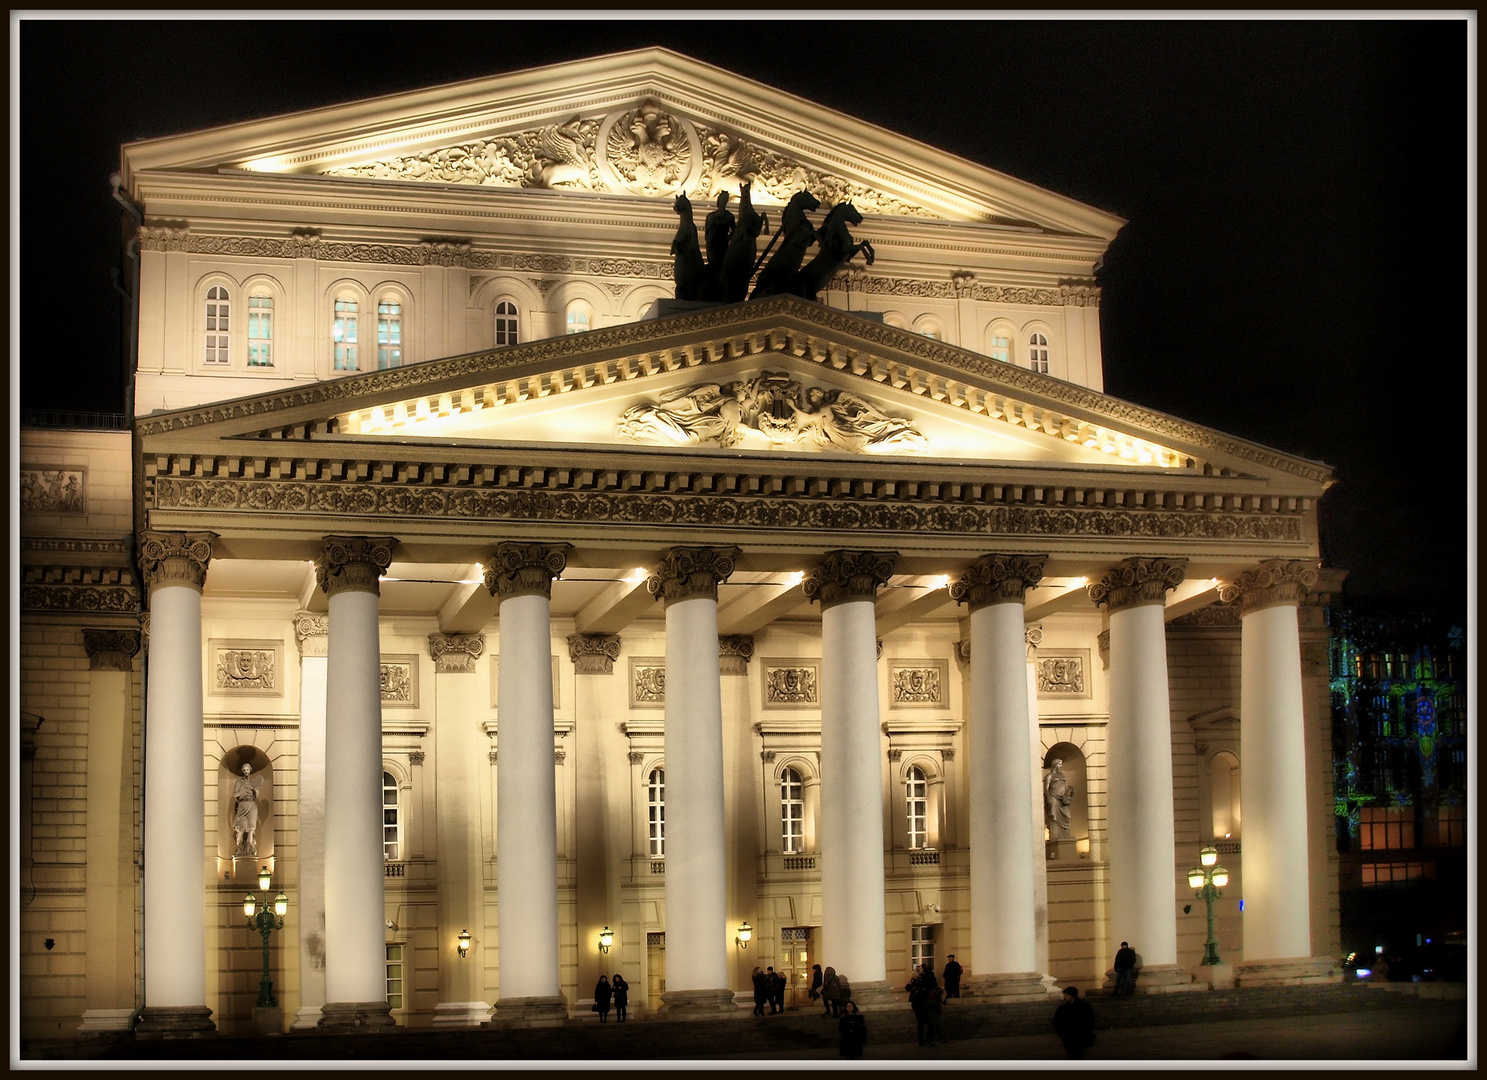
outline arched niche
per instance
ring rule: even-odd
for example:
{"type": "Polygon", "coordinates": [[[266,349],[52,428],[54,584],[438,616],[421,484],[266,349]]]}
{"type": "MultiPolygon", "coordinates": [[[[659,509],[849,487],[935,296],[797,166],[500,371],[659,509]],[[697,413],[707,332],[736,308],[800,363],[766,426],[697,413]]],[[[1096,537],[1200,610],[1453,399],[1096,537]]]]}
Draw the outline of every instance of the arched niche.
{"type": "Polygon", "coordinates": [[[219,763],[218,859],[223,878],[255,880],[261,866],[274,867],[274,767],[266,753],[258,747],[241,745],[226,752],[219,763]],[[235,807],[238,782],[243,779],[242,766],[249,765],[248,783],[255,787],[256,827],[253,831],[253,844],[249,844],[247,853],[242,853],[235,830],[235,807]]]}
{"type": "MultiPolygon", "coordinates": [[[[1079,748],[1069,742],[1060,742],[1049,748],[1045,753],[1042,764],[1045,794],[1047,782],[1054,760],[1062,761],[1062,770],[1072,795],[1069,805],[1071,838],[1077,841],[1088,841],[1089,835],[1088,782],[1086,759],[1079,748]]],[[[1047,823],[1047,798],[1043,799],[1045,827],[1047,823]]]]}
{"type": "Polygon", "coordinates": [[[1207,763],[1209,803],[1210,835],[1213,840],[1238,840],[1240,836],[1241,815],[1240,800],[1240,762],[1236,753],[1228,749],[1214,751],[1207,763]]]}

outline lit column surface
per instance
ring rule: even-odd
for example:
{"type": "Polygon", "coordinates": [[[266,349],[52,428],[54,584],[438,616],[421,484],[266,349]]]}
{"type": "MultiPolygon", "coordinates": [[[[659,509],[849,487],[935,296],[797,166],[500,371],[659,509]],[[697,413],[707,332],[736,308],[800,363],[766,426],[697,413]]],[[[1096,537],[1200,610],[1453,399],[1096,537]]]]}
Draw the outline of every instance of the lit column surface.
{"type": "Polygon", "coordinates": [[[382,746],[378,579],[390,562],[394,540],[383,538],[327,537],[324,556],[317,564],[318,581],[328,597],[325,817],[326,1000],[320,1026],[384,1027],[393,1024],[386,1001],[384,870],[382,814],[382,746]]]}
{"type": "Polygon", "coordinates": [[[300,1003],[292,1029],[301,1030],[317,1028],[325,998],[324,950],[325,930],[325,714],[327,698],[327,616],[304,611],[295,614],[294,627],[301,655],[300,690],[298,832],[298,942],[300,1003]]]}

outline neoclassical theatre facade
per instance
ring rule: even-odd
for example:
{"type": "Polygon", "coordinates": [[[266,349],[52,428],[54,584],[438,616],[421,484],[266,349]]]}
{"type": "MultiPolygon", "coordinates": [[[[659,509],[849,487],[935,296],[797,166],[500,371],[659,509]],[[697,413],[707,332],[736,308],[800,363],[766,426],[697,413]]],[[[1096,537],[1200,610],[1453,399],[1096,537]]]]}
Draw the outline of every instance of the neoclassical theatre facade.
{"type": "Polygon", "coordinates": [[[20,1012],[25,1035],[128,1029],[142,1034],[547,1022],[585,1015],[599,974],[624,974],[635,1013],[681,1018],[747,1011],[754,966],[774,965],[803,1001],[813,963],[836,967],[866,1006],[892,1001],[914,962],[959,959],[968,993],[1003,1001],[1044,998],[1057,983],[1101,984],[1122,939],[1141,954],[1139,993],[1331,979],[1338,941],[1324,602],[1340,575],[1319,567],[1316,502],[1332,478],[1328,468],[1102,394],[1096,266],[1121,219],[669,51],[654,48],[129,145],[118,178],[138,282],[132,431],[29,428],[21,432],[20,1012]],[[725,281],[763,265],[796,282],[814,265],[820,287],[678,301],[690,249],[725,281]],[[1187,875],[1210,844],[1231,874],[1213,920],[1223,965],[1202,965],[1208,924],[1187,875]],[[245,894],[286,909],[267,937],[246,923],[245,894]],[[828,217],[869,247],[829,255],[828,217]]]}

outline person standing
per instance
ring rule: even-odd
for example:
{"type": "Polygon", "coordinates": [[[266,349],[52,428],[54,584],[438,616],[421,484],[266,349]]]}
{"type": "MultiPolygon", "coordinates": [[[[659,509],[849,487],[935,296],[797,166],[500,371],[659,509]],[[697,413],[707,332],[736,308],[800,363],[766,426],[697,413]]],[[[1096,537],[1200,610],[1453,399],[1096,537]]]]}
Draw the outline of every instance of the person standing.
{"type": "Polygon", "coordinates": [[[628,984],[619,973],[615,973],[611,985],[613,996],[613,1003],[617,1017],[617,1022],[625,1022],[628,998],[628,984]]]}
{"type": "Polygon", "coordinates": [[[764,985],[766,1000],[769,1006],[770,1014],[777,1014],[780,1010],[777,1004],[779,977],[771,964],[766,969],[764,977],[764,985]]]}
{"type": "Polygon", "coordinates": [[[601,1023],[606,1022],[611,1005],[613,989],[606,976],[601,975],[595,988],[594,997],[596,1009],[599,1013],[601,1023]]]}
{"type": "Polygon", "coordinates": [[[964,968],[955,959],[954,954],[949,954],[943,974],[944,988],[944,995],[946,999],[960,997],[960,982],[964,968]]]}
{"type": "Polygon", "coordinates": [[[931,983],[922,1006],[926,1036],[925,1045],[933,1047],[937,1041],[944,1042],[941,1030],[941,1025],[945,993],[939,985],[931,983]]]}
{"type": "Polygon", "coordinates": [[[848,1001],[843,1007],[839,1023],[839,1031],[841,1038],[839,1056],[852,1059],[861,1057],[867,1034],[865,1018],[854,1002],[848,1001]]]}
{"type": "Polygon", "coordinates": [[[810,1000],[815,1001],[821,997],[821,991],[824,979],[822,969],[820,964],[814,964],[812,967],[812,976],[811,983],[808,994],[810,1000]]]}
{"type": "Polygon", "coordinates": [[[757,1016],[764,1016],[764,1006],[768,998],[769,992],[764,973],[760,967],[756,966],[753,970],[752,977],[754,1004],[753,1014],[757,1016]]]}
{"type": "Polygon", "coordinates": [[[1056,1033],[1063,1042],[1070,1059],[1082,1059],[1088,1047],[1094,1044],[1095,1013],[1087,1001],[1080,998],[1078,987],[1068,986],[1063,989],[1063,1003],[1054,1011],[1053,1024],[1056,1033]]]}
{"type": "Polygon", "coordinates": [[[772,1012],[777,1013],[783,1013],[785,1009],[785,991],[789,982],[783,972],[775,972],[773,977],[772,996],[772,1012]]]}
{"type": "Polygon", "coordinates": [[[836,1017],[840,1015],[840,997],[841,993],[840,980],[834,968],[829,966],[825,970],[822,994],[827,1016],[836,1017]]]}
{"type": "Polygon", "coordinates": [[[928,1020],[925,1007],[931,987],[935,985],[933,975],[927,964],[921,964],[914,972],[905,989],[908,993],[908,1001],[916,1020],[917,1036],[918,1045],[926,1045],[927,1024],[928,1020]]]}
{"type": "Polygon", "coordinates": [[[1116,978],[1114,995],[1133,995],[1136,972],[1137,953],[1130,947],[1128,942],[1123,941],[1115,956],[1113,966],[1116,978]]]}

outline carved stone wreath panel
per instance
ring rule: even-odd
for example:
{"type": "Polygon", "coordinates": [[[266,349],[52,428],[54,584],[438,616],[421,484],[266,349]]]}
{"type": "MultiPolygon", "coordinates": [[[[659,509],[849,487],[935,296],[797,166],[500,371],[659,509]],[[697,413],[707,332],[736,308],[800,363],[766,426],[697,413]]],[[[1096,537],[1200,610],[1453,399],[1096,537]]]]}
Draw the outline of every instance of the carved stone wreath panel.
{"type": "Polygon", "coordinates": [[[1090,678],[1090,649],[1050,649],[1038,648],[1034,662],[1039,699],[1087,699],[1092,697],[1092,688],[1090,678]]]}
{"type": "Polygon", "coordinates": [[[948,662],[942,659],[889,659],[889,708],[894,709],[925,708],[947,708],[948,662]]]}
{"type": "Polygon", "coordinates": [[[765,709],[807,708],[819,706],[819,681],[820,661],[805,662],[787,659],[764,659],[762,663],[762,704],[765,709]]]}
{"type": "Polygon", "coordinates": [[[208,639],[208,694],[214,696],[283,696],[285,641],[279,640],[208,639]]]}

